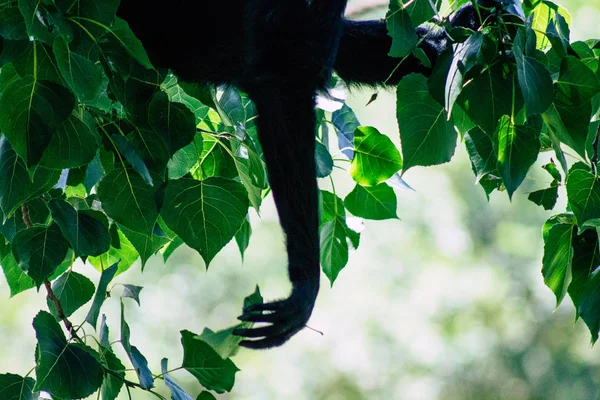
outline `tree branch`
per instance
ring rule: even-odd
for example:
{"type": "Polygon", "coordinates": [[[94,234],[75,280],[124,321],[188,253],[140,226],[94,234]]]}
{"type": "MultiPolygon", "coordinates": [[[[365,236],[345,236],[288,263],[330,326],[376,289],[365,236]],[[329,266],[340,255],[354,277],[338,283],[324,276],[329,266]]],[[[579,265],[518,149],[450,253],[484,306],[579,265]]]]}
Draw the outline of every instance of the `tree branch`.
{"type": "MultiPolygon", "coordinates": [[[[73,338],[79,341],[81,340],[78,336],[75,329],[73,325],[70,321],[65,315],[60,301],[53,292],[52,287],[50,281],[47,279],[43,281],[47,292],[47,297],[55,306],[58,318],[63,322],[66,328],[73,338]]],[[[24,223],[27,228],[31,228],[33,224],[30,217],[29,210],[27,203],[23,203],[21,207],[22,219],[24,223]]]]}

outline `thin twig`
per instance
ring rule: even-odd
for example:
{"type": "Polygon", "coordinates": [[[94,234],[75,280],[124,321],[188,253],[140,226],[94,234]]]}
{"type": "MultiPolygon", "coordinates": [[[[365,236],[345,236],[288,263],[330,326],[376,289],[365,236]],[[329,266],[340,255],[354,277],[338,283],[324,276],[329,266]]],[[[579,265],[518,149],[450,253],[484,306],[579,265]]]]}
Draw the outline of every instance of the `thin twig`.
{"type": "MultiPolygon", "coordinates": [[[[81,341],[73,325],[70,321],[65,315],[60,301],[53,292],[52,287],[50,282],[47,278],[44,282],[44,285],[47,291],[47,296],[50,301],[55,305],[56,311],[58,317],[64,324],[68,331],[75,340],[81,341]]],[[[27,203],[21,205],[22,220],[27,228],[31,228],[33,225],[30,217],[29,210],[27,203]]]]}
{"type": "Polygon", "coordinates": [[[65,315],[60,301],[55,295],[52,289],[50,281],[47,278],[44,282],[44,285],[47,291],[47,296],[50,301],[52,301],[55,306],[57,315],[58,317],[64,324],[71,336],[78,341],[82,341],[77,334],[75,329],[73,325],[70,321],[65,315]]]}

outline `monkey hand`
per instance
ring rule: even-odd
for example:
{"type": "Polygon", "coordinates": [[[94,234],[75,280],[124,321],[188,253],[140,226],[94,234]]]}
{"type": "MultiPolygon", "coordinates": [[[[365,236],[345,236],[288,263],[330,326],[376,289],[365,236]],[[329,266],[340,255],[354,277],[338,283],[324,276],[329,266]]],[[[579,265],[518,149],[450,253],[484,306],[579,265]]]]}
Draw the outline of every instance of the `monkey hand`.
{"type": "Polygon", "coordinates": [[[268,323],[269,325],[251,328],[240,328],[233,331],[234,335],[250,338],[260,338],[255,340],[243,340],[239,345],[243,347],[254,349],[264,349],[278,346],[284,343],[292,336],[305,327],[312,312],[320,284],[316,281],[293,282],[292,294],[286,299],[268,303],[254,304],[245,308],[243,313],[238,319],[245,322],[268,323]]]}

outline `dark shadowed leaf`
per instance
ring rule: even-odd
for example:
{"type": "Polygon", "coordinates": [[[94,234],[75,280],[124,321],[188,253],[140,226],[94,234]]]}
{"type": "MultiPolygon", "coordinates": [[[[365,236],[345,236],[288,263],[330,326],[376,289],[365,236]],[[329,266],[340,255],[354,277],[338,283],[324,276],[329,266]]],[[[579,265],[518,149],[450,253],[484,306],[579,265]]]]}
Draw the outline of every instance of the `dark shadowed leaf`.
{"type": "Polygon", "coordinates": [[[544,282],[555,294],[558,306],[564,297],[571,282],[572,278],[572,259],[573,255],[572,242],[573,231],[576,225],[567,222],[569,218],[554,217],[547,221],[543,229],[544,235],[544,254],[542,264],[542,273],[544,277],[544,282]]]}
{"type": "Polygon", "coordinates": [[[452,123],[446,120],[446,113],[444,109],[429,93],[426,78],[419,74],[410,74],[402,79],[397,89],[397,119],[399,124],[403,162],[403,170],[405,171],[414,166],[420,165],[427,166],[440,164],[450,161],[455,151],[457,135],[452,123]]]}
{"type": "Polygon", "coordinates": [[[148,236],[152,234],[153,229],[158,216],[158,211],[155,199],[155,188],[147,184],[139,174],[130,169],[124,169],[123,168],[113,170],[101,180],[98,186],[98,195],[102,203],[102,206],[107,215],[117,222],[132,230],[148,236]]]}
{"type": "Polygon", "coordinates": [[[0,128],[10,142],[17,154],[23,158],[28,166],[37,165],[50,142],[57,128],[71,113],[74,107],[74,98],[68,89],[53,82],[37,80],[30,75],[10,83],[0,98],[0,128]]]}
{"type": "Polygon", "coordinates": [[[103,72],[101,66],[74,52],[67,41],[64,37],[58,37],[54,40],[53,47],[54,54],[59,69],[64,79],[80,101],[86,102],[94,100],[100,93],[103,81],[103,72]]]}
{"type": "Polygon", "coordinates": [[[577,312],[577,316],[582,318],[585,323],[588,327],[592,337],[592,344],[597,341],[600,328],[600,276],[598,268],[600,261],[597,227],[593,230],[589,229],[579,234],[574,229],[572,241],[573,250],[572,271],[573,278],[568,290],[569,295],[572,300],[577,312]]]}
{"type": "Polygon", "coordinates": [[[29,275],[34,281],[38,287],[49,277],[64,260],[68,250],[69,245],[63,236],[58,225],[53,223],[48,227],[37,226],[20,231],[14,238],[12,244],[13,254],[21,269],[29,275]]]}
{"type": "Polygon", "coordinates": [[[76,257],[85,256],[98,256],[109,250],[110,244],[110,235],[108,230],[106,218],[103,213],[92,210],[77,210],[67,202],[62,200],[50,200],[49,205],[53,219],[57,223],[61,230],[63,235],[70,244],[75,253],[76,257]]]}
{"type": "Polygon", "coordinates": [[[98,360],[98,354],[89,347],[82,344],[76,344],[68,343],[58,323],[51,314],[41,310],[34,319],[33,324],[38,343],[38,361],[36,367],[37,382],[33,390],[38,391],[43,390],[59,398],[75,399],[87,397],[99,389],[103,380],[103,374],[102,367],[98,360]]]}
{"type": "MultiPolygon", "coordinates": [[[[90,300],[94,294],[94,285],[88,278],[71,270],[70,269],[53,282],[52,288],[54,293],[60,302],[65,316],[68,317],[74,312],[90,300]]],[[[58,317],[54,303],[49,299],[46,300],[50,311],[58,320],[58,317]]]]}
{"type": "Polygon", "coordinates": [[[508,116],[503,116],[501,119],[494,136],[494,146],[498,161],[497,167],[510,198],[514,192],[524,180],[529,169],[536,160],[540,150],[539,132],[539,128],[531,125],[517,125],[513,124],[508,116]]]}
{"type": "Polygon", "coordinates": [[[86,317],[86,321],[95,329],[102,304],[103,304],[107,294],[107,289],[108,285],[115,275],[118,268],[118,264],[115,264],[103,271],[95,293],[93,301],[89,311],[86,317]]]}
{"type": "Polygon", "coordinates": [[[172,400],[193,400],[191,396],[182,388],[174,381],[168,373],[168,359],[164,357],[161,361],[161,370],[162,376],[165,382],[165,385],[170,389],[171,395],[172,400]]]}
{"type": "Polygon", "coordinates": [[[231,240],[241,227],[247,214],[249,203],[247,194],[243,186],[238,182],[221,178],[209,178],[203,181],[198,181],[190,179],[182,179],[168,182],[164,204],[161,211],[161,215],[168,227],[172,230],[189,246],[198,251],[203,258],[207,267],[216,254],[231,240]]]}
{"type": "Polygon", "coordinates": [[[332,114],[332,124],[333,124],[338,136],[338,144],[342,153],[350,159],[354,158],[354,132],[360,125],[360,124],[355,114],[351,108],[344,104],[340,110],[336,111],[332,114]]]}
{"type": "Polygon", "coordinates": [[[26,201],[39,195],[44,193],[57,183],[60,175],[60,171],[53,171],[41,167],[37,167],[32,179],[22,159],[18,157],[5,137],[0,137],[0,194],[0,209],[4,215],[4,219],[8,218],[19,207],[26,201]]]}
{"type": "Polygon", "coordinates": [[[547,68],[533,57],[525,56],[516,57],[517,65],[518,81],[522,91],[525,102],[526,110],[528,115],[543,113],[551,104],[554,94],[553,82],[547,68]]]}
{"type": "Polygon", "coordinates": [[[144,287],[127,284],[124,284],[123,287],[124,287],[123,296],[124,297],[132,298],[134,300],[140,305],[140,300],[139,296],[141,291],[144,287]]]}
{"type": "Polygon", "coordinates": [[[18,375],[10,374],[0,374],[0,398],[4,400],[33,400],[37,397],[34,396],[33,389],[35,384],[35,380],[29,377],[22,377],[18,375]]]}
{"type": "Polygon", "coordinates": [[[148,363],[146,359],[136,347],[130,344],[130,329],[125,319],[123,302],[121,302],[121,343],[131,362],[138,377],[141,387],[145,389],[151,389],[154,385],[154,378],[148,366],[148,363]]]}
{"type": "Polygon", "coordinates": [[[99,142],[99,137],[95,126],[91,127],[74,115],[70,115],[68,118],[58,125],[40,161],[40,165],[48,168],[61,170],[67,168],[74,168],[86,165],[90,163],[97,153],[99,142]]]}
{"type": "Polygon", "coordinates": [[[169,101],[167,94],[161,91],[157,91],[154,95],[149,107],[149,122],[155,132],[159,134],[167,146],[170,157],[180,149],[191,143],[196,133],[196,124],[194,115],[184,104],[169,101]]]}
{"type": "Polygon", "coordinates": [[[124,382],[126,368],[114,353],[111,347],[109,337],[109,329],[106,323],[106,316],[102,315],[101,325],[99,330],[100,354],[100,360],[105,370],[104,379],[100,390],[101,398],[103,400],[115,400],[123,386],[124,382]]]}
{"type": "Polygon", "coordinates": [[[386,18],[386,22],[388,34],[392,39],[392,46],[388,54],[389,56],[401,58],[407,56],[417,44],[417,36],[409,14],[400,2],[392,1],[391,0],[389,9],[386,18]]]}

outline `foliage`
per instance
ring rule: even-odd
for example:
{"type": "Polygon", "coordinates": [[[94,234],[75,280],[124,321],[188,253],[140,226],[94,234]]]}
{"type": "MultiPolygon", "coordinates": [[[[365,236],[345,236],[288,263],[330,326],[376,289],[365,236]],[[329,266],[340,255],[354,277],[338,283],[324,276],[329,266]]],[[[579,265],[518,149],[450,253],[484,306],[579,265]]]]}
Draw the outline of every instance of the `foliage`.
{"type": "MultiPolygon", "coordinates": [[[[123,388],[151,391],[159,377],[177,400],[192,398],[172,379],[166,358],[161,362],[162,375],[154,376],[145,357],[132,342],[122,302],[120,341],[137,375],[137,382],[126,379],[124,363],[115,356],[104,316],[97,323],[113,277],[129,269],[138,257],[143,264],[159,251],[166,260],[183,243],[198,251],[208,266],[218,252],[234,238],[243,256],[252,235],[247,209],[259,209],[269,189],[256,128],[254,107],[246,96],[233,88],[213,89],[180,82],[170,71],[156,70],[126,22],[115,16],[118,0],[96,3],[91,0],[55,1],[10,0],[0,3],[0,236],[0,262],[13,296],[34,287],[47,289],[49,313],[41,310],[32,323],[38,343],[35,353],[35,378],[0,373],[0,395],[9,399],[30,399],[43,390],[58,399],[82,398],[98,391],[103,399],[114,400],[123,388]],[[95,340],[80,337],[80,326],[71,324],[69,316],[92,300],[85,322],[98,331],[95,340]],[[78,258],[102,272],[97,284],[72,269],[78,258]]],[[[373,127],[362,127],[350,107],[340,102],[331,110],[318,110],[317,153],[318,177],[331,179],[332,168],[348,166],[356,187],[343,199],[334,191],[321,190],[321,264],[332,285],[361,238],[348,224],[347,216],[377,220],[397,218],[395,188],[408,168],[446,163],[452,158],[459,137],[466,146],[476,178],[488,197],[493,191],[505,191],[512,197],[542,152],[554,152],[555,161],[543,165],[552,183],[528,195],[531,202],[553,210],[560,191],[566,192],[567,210],[550,218],[543,227],[544,249],[542,275],[559,302],[568,294],[596,342],[600,328],[600,286],[598,282],[600,211],[600,183],[597,172],[600,125],[600,40],[570,43],[568,12],[548,0],[504,1],[492,8],[477,7],[484,20],[477,33],[440,22],[457,44],[441,55],[430,77],[408,74],[398,85],[397,108],[401,148],[373,127]],[[568,163],[565,146],[574,150],[578,162],[568,163]]],[[[217,332],[206,330],[200,335],[182,330],[183,364],[175,369],[186,369],[207,389],[220,394],[232,390],[238,369],[233,360],[239,339],[231,334],[233,327],[217,332]]],[[[392,0],[386,22],[393,44],[389,54],[401,62],[412,53],[422,58],[414,28],[437,13],[428,1],[417,0],[405,8],[392,0]]],[[[140,286],[126,285],[124,295],[140,303],[140,286]]],[[[263,302],[258,289],[245,303],[263,302]]],[[[197,398],[214,398],[207,390],[197,398]]]]}

